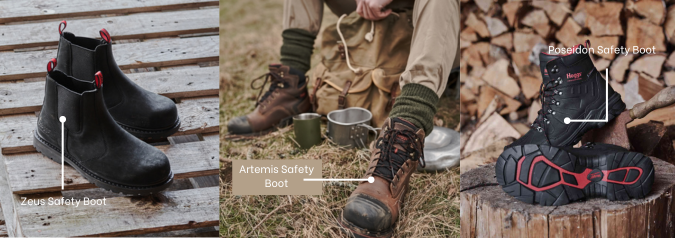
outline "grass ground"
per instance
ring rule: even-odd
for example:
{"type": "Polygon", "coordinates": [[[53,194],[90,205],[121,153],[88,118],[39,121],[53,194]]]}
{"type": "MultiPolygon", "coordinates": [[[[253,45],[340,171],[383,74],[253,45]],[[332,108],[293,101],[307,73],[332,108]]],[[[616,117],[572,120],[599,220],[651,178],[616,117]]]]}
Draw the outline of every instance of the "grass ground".
{"type": "MultiPolygon", "coordinates": [[[[323,173],[325,178],[361,178],[366,171],[369,158],[368,150],[342,150],[326,142],[307,151],[299,151],[294,147],[292,126],[254,140],[238,141],[226,141],[227,128],[221,126],[221,161],[220,236],[227,237],[335,237],[341,236],[337,219],[349,195],[356,188],[356,183],[324,183],[323,196],[231,196],[231,164],[226,161],[238,159],[314,159],[323,161],[323,173]]],[[[267,64],[279,61],[279,49],[281,42],[283,1],[274,0],[254,1],[221,0],[220,50],[221,88],[220,122],[222,126],[234,117],[248,113],[254,108],[257,91],[249,87],[251,80],[267,72],[267,64]]],[[[413,175],[402,213],[395,232],[395,237],[459,237],[459,168],[435,173],[417,173],[413,175]]],[[[459,103],[447,96],[440,100],[436,123],[453,129],[459,122],[459,103]]],[[[337,18],[326,8],[323,27],[336,22],[337,18]]],[[[319,57],[314,55],[313,64],[319,62],[319,57]]]]}

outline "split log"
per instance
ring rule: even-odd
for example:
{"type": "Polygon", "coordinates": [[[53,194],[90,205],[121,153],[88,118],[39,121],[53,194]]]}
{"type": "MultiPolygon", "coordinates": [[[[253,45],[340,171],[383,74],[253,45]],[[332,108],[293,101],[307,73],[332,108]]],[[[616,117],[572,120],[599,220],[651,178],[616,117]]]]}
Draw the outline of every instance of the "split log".
{"type": "Polygon", "coordinates": [[[503,92],[511,97],[516,97],[520,92],[520,88],[517,83],[513,78],[509,76],[508,69],[509,65],[509,61],[505,59],[501,59],[487,67],[485,72],[482,77],[483,80],[495,88],[503,92]]]}
{"type": "Polygon", "coordinates": [[[662,25],[665,19],[666,13],[665,3],[661,0],[641,0],[637,1],[628,0],[626,3],[626,9],[633,11],[637,14],[648,19],[652,23],[658,25],[662,25]]]}
{"type": "Polygon", "coordinates": [[[510,138],[503,138],[498,140],[493,143],[475,151],[463,154],[461,159],[460,166],[460,173],[464,173],[480,166],[485,165],[496,162],[499,156],[502,152],[504,147],[513,143],[516,139],[508,137],[510,138]]]}
{"type": "Polygon", "coordinates": [[[527,122],[529,123],[533,123],[536,119],[538,116],[538,111],[542,109],[542,107],[541,103],[537,100],[535,100],[531,105],[529,109],[528,118],[527,122]]]}
{"type": "Polygon", "coordinates": [[[665,36],[666,36],[669,43],[674,44],[675,44],[675,5],[672,5],[668,7],[666,21],[664,25],[665,31],[665,36]]]}
{"type": "Polygon", "coordinates": [[[579,44],[579,40],[577,35],[583,28],[576,23],[573,18],[568,18],[560,29],[556,32],[555,36],[564,46],[568,47],[572,47],[577,44],[579,44]]]}
{"type": "Polygon", "coordinates": [[[483,166],[461,174],[460,192],[460,226],[461,237],[647,237],[674,237],[675,231],[672,226],[675,221],[675,208],[672,194],[675,190],[675,166],[659,159],[652,157],[656,174],[652,190],[646,198],[627,201],[609,201],[603,198],[597,198],[556,207],[535,205],[523,203],[505,193],[496,182],[494,164],[483,166]]]}
{"type": "Polygon", "coordinates": [[[479,113],[478,115],[479,119],[482,115],[481,111],[482,113],[487,108],[492,99],[495,95],[500,96],[506,105],[506,107],[502,109],[498,112],[502,115],[507,114],[513,111],[515,111],[521,106],[520,102],[500,92],[488,85],[481,86],[481,91],[478,100],[478,104],[477,102],[479,113]]]}
{"type": "Polygon", "coordinates": [[[625,81],[625,74],[628,69],[630,64],[633,60],[635,56],[636,55],[630,54],[626,55],[622,55],[617,57],[613,62],[610,68],[610,72],[609,72],[611,80],[613,80],[621,83],[625,81]]]}
{"type": "Polygon", "coordinates": [[[530,52],[534,46],[538,43],[541,43],[546,44],[546,41],[540,36],[536,34],[523,32],[519,32],[515,32],[514,35],[514,47],[516,52],[530,52]]]}
{"type": "Polygon", "coordinates": [[[661,26],[655,25],[646,20],[635,18],[629,18],[627,25],[627,30],[626,47],[633,49],[633,45],[642,48],[650,48],[655,47],[655,52],[662,52],[666,51],[665,38],[663,30],[661,26]]]}
{"type": "Polygon", "coordinates": [[[585,2],[584,5],[585,11],[587,15],[585,24],[590,30],[592,35],[597,36],[620,36],[624,35],[620,19],[620,13],[623,8],[623,3],[617,2],[605,2],[599,3],[585,2]]]}
{"type": "Polygon", "coordinates": [[[558,2],[550,1],[532,1],[531,4],[533,6],[544,10],[547,14],[553,23],[554,23],[558,26],[560,26],[567,15],[570,8],[569,3],[558,2]]]}
{"type": "Polygon", "coordinates": [[[479,20],[477,16],[473,13],[470,13],[468,17],[465,22],[466,25],[474,29],[475,32],[482,37],[485,38],[490,36],[490,32],[488,30],[487,26],[484,21],[479,20]]]}
{"type": "Polygon", "coordinates": [[[578,24],[583,27],[587,26],[586,25],[586,21],[587,15],[586,9],[585,0],[580,0],[577,4],[577,5],[572,14],[572,19],[578,24]]]}
{"type": "Polygon", "coordinates": [[[516,19],[516,15],[518,11],[522,5],[522,3],[518,1],[514,1],[516,2],[508,2],[503,4],[502,7],[503,14],[506,16],[509,26],[513,27],[516,19]]]}
{"type": "Polygon", "coordinates": [[[644,100],[648,100],[652,98],[655,94],[661,91],[664,87],[660,82],[654,79],[647,77],[640,76],[639,78],[638,76],[638,92],[642,97],[644,100]]]}
{"type": "Polygon", "coordinates": [[[613,52],[600,52],[596,50],[601,46],[605,48],[615,47],[619,45],[619,36],[604,36],[600,37],[590,35],[592,36],[580,36],[577,44],[583,43],[586,40],[590,40],[592,47],[596,49],[595,54],[609,60],[613,60],[617,55],[613,52]]]}
{"type": "Polygon", "coordinates": [[[671,71],[667,72],[664,72],[664,81],[667,86],[675,86],[675,71],[671,71]]]}
{"type": "Polygon", "coordinates": [[[497,18],[487,17],[484,18],[484,19],[487,25],[488,30],[491,36],[495,37],[500,35],[508,30],[508,28],[505,23],[501,20],[497,18]]]}
{"type": "Polygon", "coordinates": [[[542,83],[542,79],[535,77],[524,75],[526,76],[519,77],[521,88],[522,86],[523,95],[529,99],[533,98],[535,96],[539,93],[540,87],[542,83]]]}
{"type": "Polygon", "coordinates": [[[659,157],[672,164],[675,163],[675,150],[673,147],[673,142],[671,137],[667,133],[667,128],[663,122],[655,121],[650,121],[646,123],[638,125],[627,129],[627,134],[634,151],[642,153],[646,155],[659,157]]]}
{"type": "Polygon", "coordinates": [[[462,53],[462,57],[467,57],[467,64],[473,67],[484,67],[484,63],[488,61],[489,55],[490,44],[486,42],[478,42],[470,46],[462,53]]]}
{"type": "Polygon", "coordinates": [[[503,47],[508,51],[510,52],[513,48],[513,34],[509,32],[508,33],[502,34],[496,37],[493,37],[490,42],[491,44],[503,47]]]}
{"type": "Polygon", "coordinates": [[[494,113],[483,123],[473,132],[471,136],[466,143],[464,149],[464,153],[471,152],[482,148],[486,145],[491,144],[500,139],[510,137],[515,138],[519,138],[520,134],[501,116],[497,113],[494,113]]]}
{"type": "Polygon", "coordinates": [[[476,33],[473,28],[469,27],[465,27],[460,33],[460,38],[465,40],[469,42],[474,42],[478,40],[478,37],[476,33]]]}
{"type": "Polygon", "coordinates": [[[643,73],[653,78],[657,78],[661,74],[661,70],[664,63],[666,59],[666,56],[662,54],[649,54],[641,57],[631,64],[630,70],[635,71],[639,73],[643,73]]]}
{"type": "Polygon", "coordinates": [[[485,13],[487,13],[492,5],[493,4],[493,0],[474,0],[474,1],[479,8],[485,13]]]}
{"type": "Polygon", "coordinates": [[[535,10],[528,13],[521,21],[522,24],[533,28],[539,35],[543,37],[547,37],[548,33],[549,33],[551,28],[549,24],[549,20],[544,10],[535,10]]]}

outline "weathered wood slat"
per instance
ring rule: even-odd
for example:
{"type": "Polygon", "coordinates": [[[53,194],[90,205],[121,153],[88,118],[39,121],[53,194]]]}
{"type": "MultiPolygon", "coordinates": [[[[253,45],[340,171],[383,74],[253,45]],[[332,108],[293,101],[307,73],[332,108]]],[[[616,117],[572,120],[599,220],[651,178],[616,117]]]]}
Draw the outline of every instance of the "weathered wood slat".
{"type": "MultiPolygon", "coordinates": [[[[202,98],[187,99],[177,104],[178,111],[181,121],[181,126],[179,130],[175,135],[179,135],[216,132],[219,131],[219,119],[218,115],[219,101],[218,97],[206,97],[202,98]]],[[[0,117],[0,146],[2,146],[2,154],[11,154],[29,152],[36,152],[32,144],[34,130],[37,122],[37,117],[33,114],[20,114],[16,115],[4,116],[0,117]]]]}
{"type": "MultiPolygon", "coordinates": [[[[213,96],[218,95],[218,67],[196,67],[177,70],[157,71],[153,72],[141,73],[127,74],[127,76],[140,86],[152,92],[172,98],[185,98],[205,96],[213,96]]],[[[39,111],[43,102],[44,94],[44,82],[35,82],[29,83],[17,82],[15,83],[0,83],[0,115],[6,115],[24,113],[39,111]]]]}
{"type": "Polygon", "coordinates": [[[218,0],[146,0],[142,1],[134,0],[111,0],[91,2],[87,1],[55,0],[26,0],[24,1],[5,1],[0,6],[0,23],[5,23],[23,21],[69,18],[84,16],[91,16],[107,14],[125,14],[142,12],[161,11],[179,9],[204,7],[205,6],[218,6],[218,0]]]}
{"type": "Polygon", "coordinates": [[[164,192],[156,197],[119,197],[106,199],[106,206],[91,206],[83,207],[81,203],[79,207],[69,206],[19,206],[19,219],[26,236],[125,236],[175,230],[214,226],[219,225],[218,208],[219,187],[214,187],[164,192]]]}
{"type": "MultiPolygon", "coordinates": [[[[8,181],[13,193],[20,194],[26,194],[61,191],[61,168],[60,164],[55,162],[39,153],[22,153],[24,154],[8,155],[4,156],[8,174],[8,181]]],[[[169,160],[176,179],[212,175],[218,174],[218,169],[219,143],[216,141],[200,141],[179,144],[156,146],[166,154],[169,160]]],[[[66,166],[64,176],[67,181],[73,181],[64,185],[64,190],[73,190],[97,187],[90,183],[84,178],[74,169],[70,166],[66,166]]]]}
{"type": "MultiPolygon", "coordinates": [[[[169,66],[176,65],[192,64],[209,61],[217,61],[219,55],[218,48],[219,36],[208,36],[206,37],[178,38],[171,38],[134,43],[120,44],[113,45],[114,56],[118,65],[122,69],[169,66]]],[[[13,52],[6,52],[0,53],[0,74],[0,81],[15,80],[27,78],[44,77],[47,63],[49,59],[56,57],[56,50],[41,50],[43,51],[13,52]]]]}
{"type": "MultiPolygon", "coordinates": [[[[78,36],[100,38],[99,31],[103,27],[110,32],[114,40],[155,38],[159,37],[176,36],[183,34],[191,34],[209,32],[217,32],[219,25],[219,13],[217,8],[196,10],[144,13],[112,17],[70,20],[66,31],[71,32],[78,36]]],[[[57,45],[59,40],[58,29],[60,20],[47,22],[23,24],[0,25],[0,50],[6,50],[53,45],[57,45]]]]}

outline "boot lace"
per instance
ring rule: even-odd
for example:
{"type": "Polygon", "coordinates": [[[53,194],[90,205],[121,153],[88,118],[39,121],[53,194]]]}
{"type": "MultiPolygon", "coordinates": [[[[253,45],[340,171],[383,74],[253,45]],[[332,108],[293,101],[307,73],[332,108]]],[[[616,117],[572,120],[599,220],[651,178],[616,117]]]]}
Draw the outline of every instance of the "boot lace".
{"type": "Polygon", "coordinates": [[[403,165],[408,159],[415,161],[420,161],[421,166],[425,167],[424,155],[421,152],[420,143],[415,143],[415,140],[419,138],[414,132],[407,130],[394,130],[393,128],[385,131],[383,136],[376,141],[376,146],[379,150],[376,154],[380,154],[380,158],[372,175],[376,175],[392,183],[395,174],[403,165]],[[395,147],[396,144],[401,145],[402,149],[395,147]]]}
{"type": "Polygon", "coordinates": [[[562,83],[562,79],[558,78],[557,80],[551,80],[545,84],[540,85],[540,101],[542,105],[542,109],[538,110],[538,115],[534,122],[532,123],[531,127],[544,134],[548,143],[551,144],[547,133],[545,129],[544,129],[547,124],[550,124],[550,120],[546,117],[549,114],[555,115],[556,113],[551,107],[551,105],[559,105],[560,102],[555,100],[552,96],[558,95],[562,95],[562,92],[555,89],[555,88],[562,83]]]}
{"type": "Polygon", "coordinates": [[[278,88],[285,88],[286,86],[281,76],[274,72],[269,72],[264,74],[259,77],[254,79],[250,85],[253,90],[259,89],[260,90],[258,95],[256,99],[256,107],[264,101],[278,88]],[[262,93],[265,86],[269,81],[270,86],[267,92],[263,96],[262,93]],[[257,82],[263,78],[265,79],[262,85],[257,87],[253,85],[257,82]],[[270,77],[272,79],[270,82],[270,77]]]}

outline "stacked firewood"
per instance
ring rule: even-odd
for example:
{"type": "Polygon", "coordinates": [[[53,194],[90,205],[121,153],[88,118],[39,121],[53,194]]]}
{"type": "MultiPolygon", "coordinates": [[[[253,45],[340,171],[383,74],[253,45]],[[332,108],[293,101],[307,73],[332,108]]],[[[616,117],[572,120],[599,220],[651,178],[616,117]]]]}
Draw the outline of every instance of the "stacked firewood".
{"type": "Polygon", "coordinates": [[[588,40],[596,50],[591,56],[597,69],[605,75],[605,69],[609,69],[609,85],[621,95],[628,108],[651,97],[665,87],[675,85],[675,56],[673,52],[675,41],[675,0],[626,0],[621,2],[560,0],[552,1],[462,0],[460,44],[461,52],[461,97],[462,172],[479,165],[493,162],[502,151],[503,147],[527,132],[541,107],[539,96],[539,91],[542,80],[538,59],[539,52],[547,52],[550,46],[557,48],[571,48],[588,40]],[[620,47],[650,49],[650,54],[630,53],[626,55],[597,51],[598,46],[605,48],[620,47]]]}

